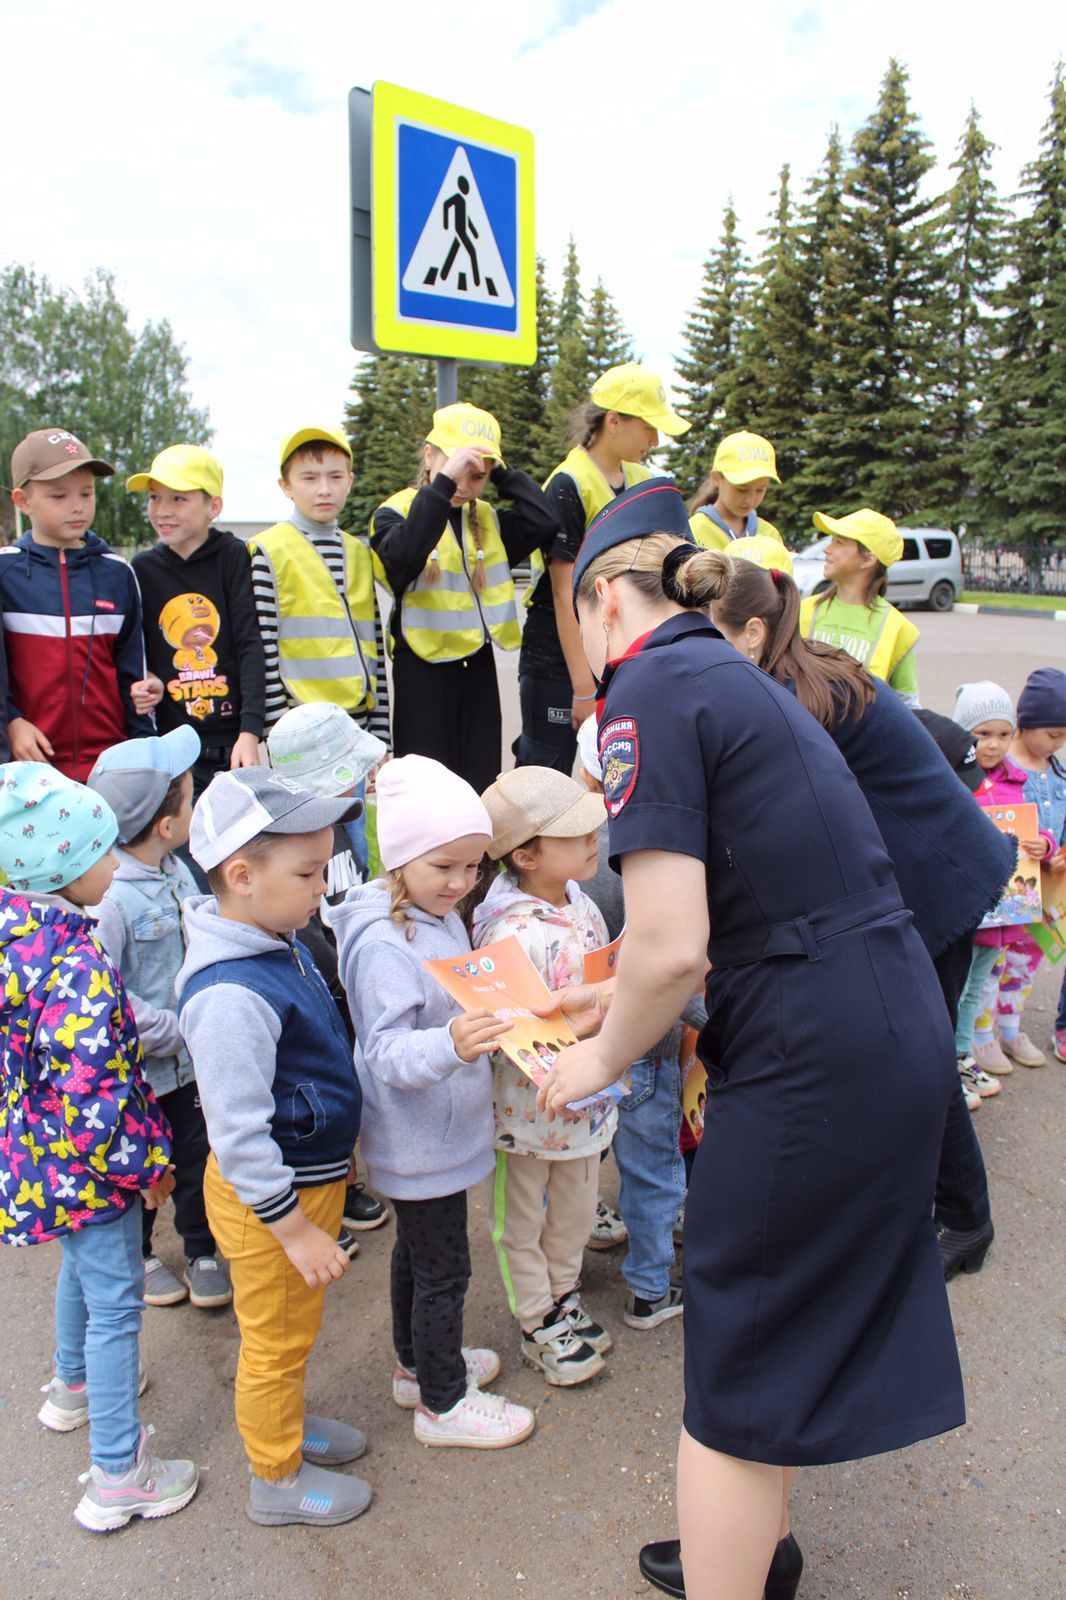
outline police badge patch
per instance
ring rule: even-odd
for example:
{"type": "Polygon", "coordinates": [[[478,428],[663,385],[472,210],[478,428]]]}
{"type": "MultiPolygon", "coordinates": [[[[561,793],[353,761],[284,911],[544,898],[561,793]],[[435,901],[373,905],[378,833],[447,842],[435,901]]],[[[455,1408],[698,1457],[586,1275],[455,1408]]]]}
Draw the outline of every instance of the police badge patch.
{"type": "Polygon", "coordinates": [[[632,794],[639,772],[639,737],[636,720],[631,718],[617,718],[604,725],[600,735],[600,755],[606,807],[610,818],[618,815],[632,794]]]}

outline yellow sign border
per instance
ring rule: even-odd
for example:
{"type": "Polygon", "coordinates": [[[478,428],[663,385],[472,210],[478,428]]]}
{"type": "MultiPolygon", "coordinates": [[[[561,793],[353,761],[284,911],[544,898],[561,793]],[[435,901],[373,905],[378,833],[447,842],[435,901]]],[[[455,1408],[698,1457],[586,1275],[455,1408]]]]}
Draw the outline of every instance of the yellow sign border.
{"type": "Polygon", "coordinates": [[[387,82],[379,81],[372,86],[372,197],[373,331],[376,344],[383,350],[443,358],[530,366],[537,355],[536,272],[534,221],[534,136],[528,130],[387,82]],[[516,157],[518,170],[517,330],[514,335],[456,327],[399,317],[400,265],[398,261],[396,127],[400,120],[414,122],[440,133],[508,152],[516,157]]]}

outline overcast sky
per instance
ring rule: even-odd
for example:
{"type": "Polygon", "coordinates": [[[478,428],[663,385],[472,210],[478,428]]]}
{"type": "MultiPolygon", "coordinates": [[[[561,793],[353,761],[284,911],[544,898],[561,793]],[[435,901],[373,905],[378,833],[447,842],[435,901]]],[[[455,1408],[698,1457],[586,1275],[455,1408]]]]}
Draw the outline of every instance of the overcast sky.
{"type": "Polygon", "coordinates": [[[996,176],[1007,193],[1035,151],[1054,65],[1066,47],[1066,8],[1049,0],[1013,8],[989,1],[893,0],[888,4],[754,0],[742,7],[710,7],[702,0],[498,0],[472,7],[424,0],[325,0],[303,7],[266,0],[183,0],[183,4],[0,0],[3,82],[0,92],[0,260],[30,263],[60,283],[77,284],[95,265],[111,268],[134,320],[168,318],[187,349],[194,402],[208,405],[226,478],[226,510],[233,519],[271,518],[283,508],[275,486],[277,441],[292,427],[341,417],[354,360],[349,341],[347,90],[384,78],[532,128],[537,140],[537,244],[556,283],[568,233],[575,235],[588,283],[603,275],[645,360],[667,374],[728,194],[733,194],[749,243],[763,222],[782,161],[800,184],[820,163],[831,123],[848,139],[873,108],[890,54],[909,68],[912,101],[946,171],[972,100],[997,145],[996,176]]]}

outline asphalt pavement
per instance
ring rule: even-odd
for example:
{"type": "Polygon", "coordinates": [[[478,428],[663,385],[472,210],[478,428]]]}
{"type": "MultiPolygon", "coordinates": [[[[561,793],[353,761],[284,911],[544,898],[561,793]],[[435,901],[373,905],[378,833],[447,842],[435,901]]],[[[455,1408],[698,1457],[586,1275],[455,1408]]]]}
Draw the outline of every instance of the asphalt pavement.
{"type": "MultiPolygon", "coordinates": [[[[59,1246],[0,1251],[0,1600],[121,1600],[162,1595],[210,1600],[469,1600],[577,1600],[632,1600],[651,1595],[635,1568],[639,1543],[676,1532],[673,1469],[682,1398],[680,1320],[647,1334],[624,1328],[621,1250],[588,1255],[583,1294],[617,1341],[604,1375],[574,1392],[551,1390],[521,1362],[491,1249],[484,1191],[472,1196],[473,1281],[466,1321],[467,1342],[492,1344],[504,1358],[497,1391],[538,1409],[538,1431],[518,1448],[492,1453],[427,1450],[413,1440],[411,1415],[392,1405],[387,1283],[393,1224],[363,1236],[363,1251],[344,1281],[328,1292],[324,1329],[309,1370],[308,1410],[356,1422],[370,1433],[371,1451],[355,1469],[373,1482],[376,1502],[357,1523],[330,1530],[259,1528],[246,1519],[247,1471],[231,1413],[238,1335],[231,1312],[147,1308],[141,1342],[150,1378],[142,1415],[158,1429],[157,1452],[192,1455],[201,1465],[201,1487],[190,1508],[172,1518],[97,1537],[79,1530],[71,1516],[87,1461],[85,1432],[55,1436],[37,1425],[38,1389],[51,1375],[51,1308],[59,1246]]],[[[901,1453],[798,1474],[793,1524],[807,1559],[800,1600],[1060,1600],[1066,1592],[1064,1434],[1063,1148],[1066,1141],[1066,1067],[1053,1062],[1038,1071],[1017,1070],[975,1119],[990,1170],[997,1238],[982,1274],[957,1280],[949,1290],[967,1381],[969,1420],[964,1428],[901,1453]]],[[[992,676],[1016,696],[1028,671],[1040,664],[1066,665],[1066,627],[1011,617],[919,615],[922,700],[949,713],[958,682],[992,676]]],[[[1032,1037],[1047,1047],[1059,979],[1044,970],[1027,1019],[1032,1037]]],[[[181,1255],[168,1217],[155,1234],[160,1255],[176,1266],[181,1255]]],[[[603,1168],[606,1194],[615,1194],[618,1174],[610,1161],[603,1168]]],[[[513,660],[503,666],[505,705],[512,702],[513,660]]]]}

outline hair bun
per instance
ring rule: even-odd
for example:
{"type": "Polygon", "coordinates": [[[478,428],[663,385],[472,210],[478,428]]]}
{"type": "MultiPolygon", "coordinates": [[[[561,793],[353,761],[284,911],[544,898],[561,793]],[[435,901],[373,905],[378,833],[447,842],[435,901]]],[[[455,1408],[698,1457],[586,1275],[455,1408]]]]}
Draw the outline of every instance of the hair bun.
{"type": "Polygon", "coordinates": [[[686,590],[682,591],[677,583],[677,577],[680,570],[694,556],[698,553],[699,548],[696,544],[685,541],[680,543],[668,552],[663,564],[662,575],[662,584],[664,595],[672,601],[687,608],[697,608],[704,603],[686,590]]]}

